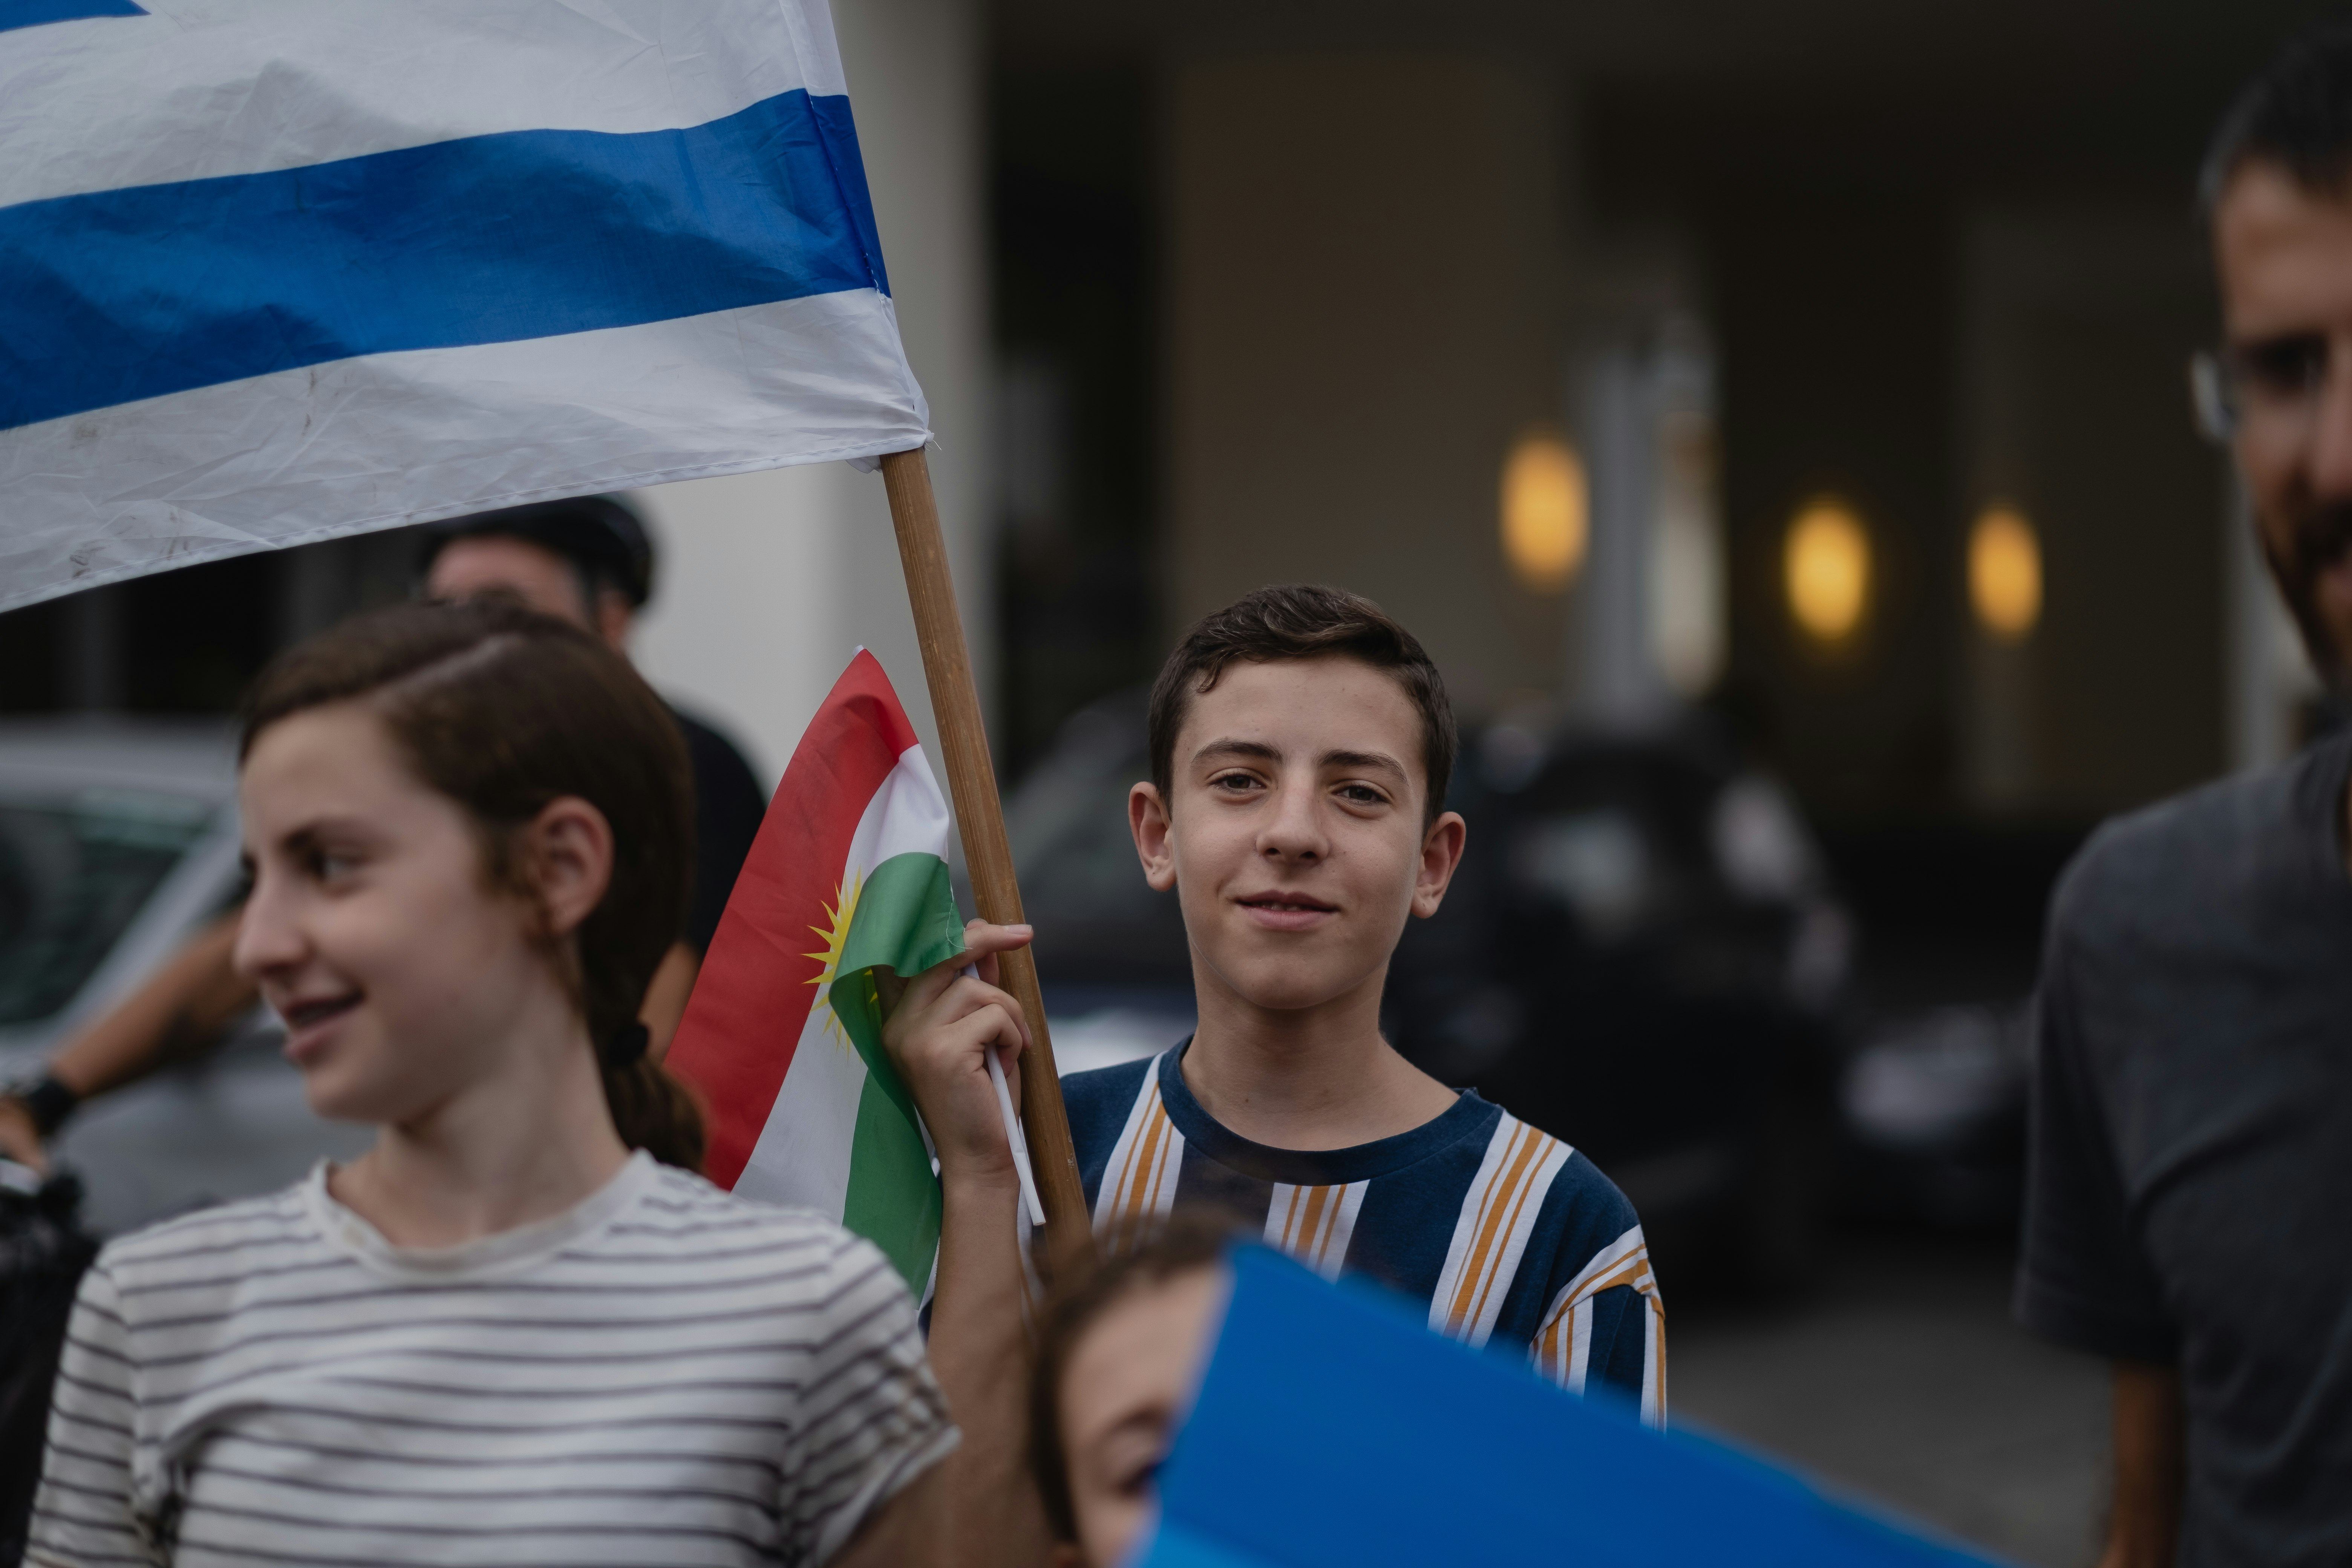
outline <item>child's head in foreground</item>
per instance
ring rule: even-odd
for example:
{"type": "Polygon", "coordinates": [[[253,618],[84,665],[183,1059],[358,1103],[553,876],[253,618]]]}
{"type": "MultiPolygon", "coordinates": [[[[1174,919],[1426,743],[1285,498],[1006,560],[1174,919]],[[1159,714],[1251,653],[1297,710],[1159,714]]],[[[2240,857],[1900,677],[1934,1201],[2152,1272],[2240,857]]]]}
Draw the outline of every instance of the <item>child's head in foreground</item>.
{"type": "Polygon", "coordinates": [[[1103,1258],[1055,1291],[1044,1311],[1031,1391],[1032,1465],[1055,1539],[1055,1568],[1108,1568],[1126,1560],[1157,1505],[1157,1473],[1192,1394],[1231,1282],[1223,1255],[1237,1231],[1215,1217],[1180,1210],[1157,1237],[1132,1252],[1103,1258]]]}
{"type": "Polygon", "coordinates": [[[1463,848],[1463,819],[1443,808],[1458,744],[1453,716],[1438,670],[1413,636],[1369,599],[1327,586],[1292,585],[1261,589],[1197,623],[1164,665],[1150,694],[1149,739],[1151,779],[1130,791],[1130,826],[1150,885],[1178,891],[1195,958],[1196,984],[1227,985],[1248,1004],[1277,1010],[1312,1006],[1378,980],[1409,916],[1434,914],[1463,848]]]}
{"type": "Polygon", "coordinates": [[[649,981],[682,922],[693,821],[688,760],[675,720],[624,658],[583,629],[510,605],[402,605],[352,619],[284,653],[265,670],[246,701],[239,794],[254,888],[241,920],[235,960],[289,1024],[289,1047],[314,1110],[334,1119],[406,1127],[494,1082],[529,1084],[550,1098],[602,1099],[622,1142],[697,1168],[703,1142],[698,1111],[679,1086],[645,1056],[637,1013],[649,981]]]}

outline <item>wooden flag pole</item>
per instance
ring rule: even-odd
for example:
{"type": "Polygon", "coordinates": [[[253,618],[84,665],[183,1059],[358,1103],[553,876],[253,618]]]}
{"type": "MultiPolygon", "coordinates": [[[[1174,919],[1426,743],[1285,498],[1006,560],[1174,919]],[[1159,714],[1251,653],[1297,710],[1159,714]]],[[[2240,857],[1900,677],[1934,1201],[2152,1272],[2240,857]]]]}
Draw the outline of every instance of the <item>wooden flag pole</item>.
{"type": "MultiPolygon", "coordinates": [[[[1024,922],[983,721],[924,451],[919,449],[883,456],[880,460],[953,803],[979,915],[996,925],[1024,922]]],[[[1034,1173],[1045,1215],[1046,1251],[1055,1267],[1091,1254],[1093,1243],[1074,1146],[1062,1099],[1034,959],[1026,948],[999,958],[1002,984],[1021,1005],[1030,1026],[1031,1045],[1021,1061],[1021,1107],[1034,1173]]]]}

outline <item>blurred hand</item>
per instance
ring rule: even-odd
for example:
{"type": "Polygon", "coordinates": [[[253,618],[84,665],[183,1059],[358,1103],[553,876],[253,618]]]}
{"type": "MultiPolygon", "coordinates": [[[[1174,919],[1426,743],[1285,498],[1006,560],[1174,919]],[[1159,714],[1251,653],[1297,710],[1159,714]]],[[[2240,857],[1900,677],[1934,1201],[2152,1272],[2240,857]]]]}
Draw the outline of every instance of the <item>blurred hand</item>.
{"type": "Polygon", "coordinates": [[[46,1174],[48,1167],[43,1142],[24,1103],[12,1097],[0,1096],[0,1156],[46,1174]]]}
{"type": "Polygon", "coordinates": [[[1028,925],[997,927],[975,919],[965,927],[966,952],[908,981],[884,1026],[884,1044],[922,1112],[940,1157],[942,1179],[971,1178],[1017,1184],[1017,1171],[987,1069],[985,1051],[999,1050],[1017,1104],[1019,1094],[1018,1058],[1029,1037],[1020,1004],[998,986],[997,953],[1026,945],[1034,934],[1028,925]],[[960,971],[977,963],[978,977],[965,976],[960,971]]]}

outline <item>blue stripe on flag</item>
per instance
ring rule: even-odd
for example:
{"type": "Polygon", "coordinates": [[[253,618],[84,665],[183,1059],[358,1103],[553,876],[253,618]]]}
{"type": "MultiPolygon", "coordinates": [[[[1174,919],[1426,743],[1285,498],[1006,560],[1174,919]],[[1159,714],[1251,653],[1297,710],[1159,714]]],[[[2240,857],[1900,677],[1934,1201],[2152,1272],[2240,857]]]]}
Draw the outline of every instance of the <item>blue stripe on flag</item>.
{"type": "Polygon", "coordinates": [[[887,287],[847,100],[794,89],[701,126],[631,134],[536,130],[485,135],[278,171],[75,195],[0,208],[0,428],[352,356],[520,340],[631,325],[847,289],[887,287]]]}
{"type": "Polygon", "coordinates": [[[146,16],[147,12],[131,0],[0,0],[0,32],[64,21],[94,17],[146,16]]]}

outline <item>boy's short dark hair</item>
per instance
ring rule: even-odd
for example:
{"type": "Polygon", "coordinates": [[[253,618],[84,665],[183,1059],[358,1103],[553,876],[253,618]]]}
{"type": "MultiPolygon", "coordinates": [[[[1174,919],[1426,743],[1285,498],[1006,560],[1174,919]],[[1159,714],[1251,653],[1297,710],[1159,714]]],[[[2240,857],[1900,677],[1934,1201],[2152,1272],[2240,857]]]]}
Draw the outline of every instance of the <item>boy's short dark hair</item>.
{"type": "Polygon", "coordinates": [[[1215,1209],[1179,1208],[1157,1235],[1131,1252],[1104,1257],[1056,1281],[1040,1314],[1036,1352],[1032,1367],[1029,1434],[1031,1468],[1055,1540],[1074,1542],[1077,1533],[1068,1473],[1068,1454],[1062,1430],[1059,1396],[1068,1361],[1083,1335],[1106,1310],[1129,1292],[1219,1264],[1232,1245],[1249,1239],[1249,1228],[1236,1217],[1215,1209]]]}
{"type": "Polygon", "coordinates": [[[1149,717],[1149,752],[1152,780],[1165,803],[1171,798],[1175,741],[1192,698],[1212,689],[1228,665],[1343,657],[1366,664],[1393,678],[1421,715],[1426,795],[1424,822],[1433,821],[1443,807],[1458,745],[1455,724],[1440,673],[1415,637],[1370,599],[1335,588],[1310,584],[1265,587],[1198,621],[1166,660],[1151,689],[1149,717]]]}
{"type": "Polygon", "coordinates": [[[2199,185],[2200,204],[2209,223],[2231,179],[2247,162],[2261,161],[2279,164],[2305,192],[2321,195],[2352,195],[2352,24],[2338,20],[2315,26],[2293,37],[2241,91],[2219,126],[2201,166],[2199,185]]]}

